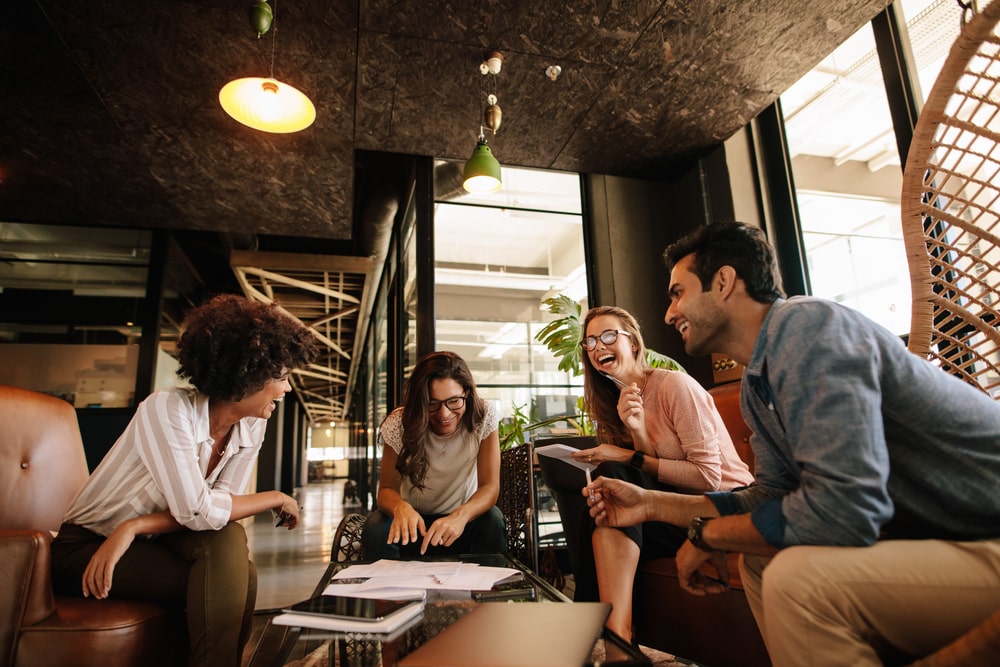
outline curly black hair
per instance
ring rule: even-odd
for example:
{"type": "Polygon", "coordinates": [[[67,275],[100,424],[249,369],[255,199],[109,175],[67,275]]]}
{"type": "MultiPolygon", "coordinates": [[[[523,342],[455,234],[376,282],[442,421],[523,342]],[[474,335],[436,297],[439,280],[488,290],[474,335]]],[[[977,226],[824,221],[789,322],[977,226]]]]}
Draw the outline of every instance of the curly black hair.
{"type": "Polygon", "coordinates": [[[316,354],[315,337],[304,325],[281,311],[276,305],[262,303],[237,295],[225,294],[216,296],[190,311],[185,318],[177,348],[179,363],[178,376],[186,379],[203,394],[218,400],[237,401],[263,388],[269,380],[280,378],[284,371],[302,367],[312,362],[316,354]]]}

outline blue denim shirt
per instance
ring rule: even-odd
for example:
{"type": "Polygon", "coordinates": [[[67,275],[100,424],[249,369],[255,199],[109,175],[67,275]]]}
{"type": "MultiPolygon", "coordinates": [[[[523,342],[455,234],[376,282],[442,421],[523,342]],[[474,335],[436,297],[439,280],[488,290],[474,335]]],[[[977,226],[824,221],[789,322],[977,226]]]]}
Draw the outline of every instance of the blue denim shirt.
{"type": "Polygon", "coordinates": [[[750,440],[756,457],[756,483],[747,489],[708,494],[722,514],[750,512],[753,523],[769,543],[778,548],[797,544],[868,545],[881,537],[975,539],[1000,536],[1000,406],[992,398],[908,351],[898,337],[852,309],[819,298],[798,297],[774,302],[762,326],[743,379],[740,409],[754,434],[750,440]]]}

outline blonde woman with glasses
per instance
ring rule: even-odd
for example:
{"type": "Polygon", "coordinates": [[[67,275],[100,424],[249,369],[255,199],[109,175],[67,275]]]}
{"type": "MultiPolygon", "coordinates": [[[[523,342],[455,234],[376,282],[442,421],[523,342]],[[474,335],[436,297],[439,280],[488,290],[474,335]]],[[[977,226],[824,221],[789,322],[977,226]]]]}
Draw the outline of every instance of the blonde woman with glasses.
{"type": "MultiPolygon", "coordinates": [[[[597,425],[597,446],[574,454],[575,458],[595,465],[594,476],[622,479],[645,488],[693,493],[730,489],[750,484],[753,478],[747,466],[738,455],[710,394],[688,374],[648,367],[645,347],[636,318],[622,308],[606,306],[589,310],[584,321],[584,396],[589,411],[597,425]]],[[[614,605],[606,626],[624,639],[632,641],[632,590],[635,570],[640,560],[674,555],[686,538],[686,529],[654,521],[626,528],[596,526],[586,510],[582,512],[575,600],[580,601],[599,599],[614,605]]]]}
{"type": "Polygon", "coordinates": [[[364,559],[405,558],[465,553],[506,553],[506,531],[503,517],[496,505],[500,484],[500,453],[496,407],[480,398],[466,361],[450,351],[433,352],[418,361],[404,389],[404,402],[386,417],[379,429],[379,444],[383,446],[377,508],[368,515],[362,534],[362,550],[364,559]]]}

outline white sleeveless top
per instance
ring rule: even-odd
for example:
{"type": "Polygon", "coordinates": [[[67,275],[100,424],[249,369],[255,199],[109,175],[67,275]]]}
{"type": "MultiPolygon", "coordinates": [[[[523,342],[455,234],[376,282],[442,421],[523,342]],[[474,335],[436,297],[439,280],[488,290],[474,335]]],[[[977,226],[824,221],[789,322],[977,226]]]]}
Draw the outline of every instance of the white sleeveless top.
{"type": "MultiPolygon", "coordinates": [[[[468,500],[478,488],[477,461],[480,446],[483,440],[498,429],[498,418],[496,409],[492,402],[486,401],[486,412],[483,422],[477,426],[475,432],[470,432],[461,427],[451,434],[444,436],[438,435],[428,428],[424,444],[426,449],[429,466],[422,490],[414,488],[407,477],[403,476],[400,492],[401,497],[412,505],[415,510],[423,514],[448,514],[468,500]]],[[[403,419],[403,407],[397,407],[383,422],[379,435],[380,444],[390,446],[398,455],[402,450],[403,419]]]]}

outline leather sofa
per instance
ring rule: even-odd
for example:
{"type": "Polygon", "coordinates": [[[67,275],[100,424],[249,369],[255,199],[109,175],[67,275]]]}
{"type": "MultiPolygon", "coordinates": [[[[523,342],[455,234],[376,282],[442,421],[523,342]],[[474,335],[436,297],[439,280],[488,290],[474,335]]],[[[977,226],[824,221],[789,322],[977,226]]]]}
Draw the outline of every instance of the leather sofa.
{"type": "Polygon", "coordinates": [[[156,665],[176,667],[187,663],[187,642],[182,613],[149,602],[55,596],[52,589],[50,551],[52,531],[58,530],[63,513],[89,475],[75,409],[65,401],[32,391],[0,385],[0,666],[7,667],[134,667],[156,665]]]}
{"type": "MultiPolygon", "coordinates": [[[[732,585],[725,593],[700,597],[685,592],[679,586],[675,560],[671,558],[654,559],[640,564],[637,570],[633,596],[633,617],[636,627],[636,637],[641,644],[662,650],[713,667],[739,666],[744,667],[769,666],[770,661],[760,633],[750,610],[739,575],[738,554],[732,553],[727,556],[732,585]]],[[[753,471],[754,457],[749,443],[750,431],[743,420],[739,407],[740,382],[730,382],[709,389],[739,454],[753,471]]]]}

